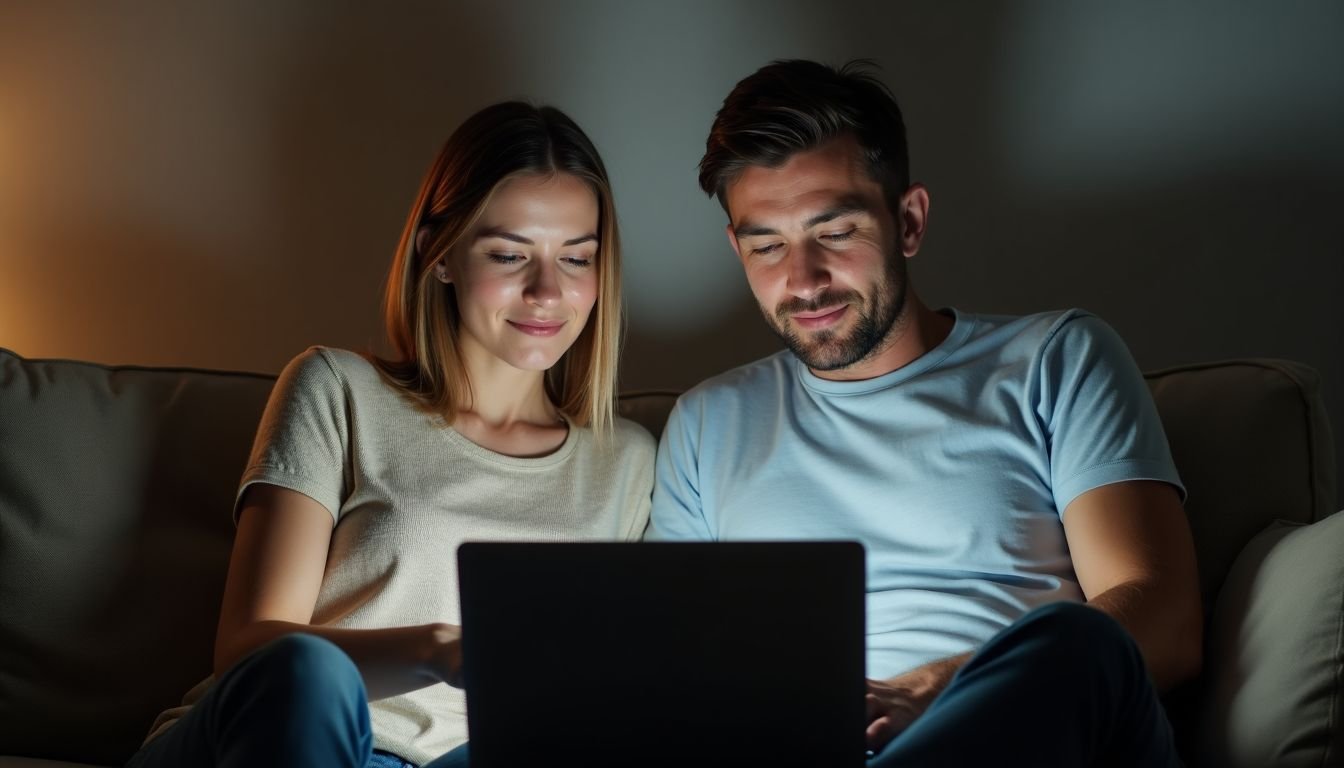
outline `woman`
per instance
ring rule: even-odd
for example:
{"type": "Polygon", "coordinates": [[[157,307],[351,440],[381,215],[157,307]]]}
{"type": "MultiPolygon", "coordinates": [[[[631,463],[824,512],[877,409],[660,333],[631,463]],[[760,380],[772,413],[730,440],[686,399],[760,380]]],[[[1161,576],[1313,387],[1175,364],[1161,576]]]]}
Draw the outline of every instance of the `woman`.
{"type": "Polygon", "coordinates": [[[371,360],[338,349],[312,348],[287,365],[271,396],[238,494],[237,531],[217,634],[213,677],[186,696],[189,705],[165,712],[131,766],[387,766],[464,764],[466,739],[464,697],[458,688],[460,657],[455,551],[463,539],[636,539],[647,522],[654,444],[647,432],[613,414],[621,310],[617,230],[610,188],[601,160],[583,132],[559,110],[513,102],[491,106],[468,119],[450,138],[423,183],[391,267],[386,294],[386,326],[397,356],[371,360]]]}

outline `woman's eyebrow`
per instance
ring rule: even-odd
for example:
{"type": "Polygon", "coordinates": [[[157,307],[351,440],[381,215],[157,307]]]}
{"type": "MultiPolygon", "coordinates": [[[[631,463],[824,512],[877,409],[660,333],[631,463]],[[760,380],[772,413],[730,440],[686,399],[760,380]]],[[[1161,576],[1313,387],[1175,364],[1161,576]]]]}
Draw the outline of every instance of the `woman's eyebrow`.
{"type": "MultiPolygon", "coordinates": [[[[530,239],[502,229],[488,229],[479,233],[476,239],[499,238],[526,245],[535,245],[534,241],[530,239]]],[[[597,242],[598,238],[593,232],[578,237],[564,241],[563,246],[568,247],[590,241],[597,242]]]]}

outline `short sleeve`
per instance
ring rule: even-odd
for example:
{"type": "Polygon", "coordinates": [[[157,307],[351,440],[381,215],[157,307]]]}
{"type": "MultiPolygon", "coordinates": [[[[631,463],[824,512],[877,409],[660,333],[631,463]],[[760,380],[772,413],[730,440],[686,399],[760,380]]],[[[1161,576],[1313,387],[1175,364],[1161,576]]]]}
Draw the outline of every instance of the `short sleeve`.
{"type": "Polygon", "coordinates": [[[655,479],[649,527],[646,533],[646,541],[690,541],[711,540],[715,538],[705,519],[698,488],[698,458],[696,445],[687,423],[687,405],[684,396],[672,409],[661,437],[655,464],[655,479]]]}
{"type": "Polygon", "coordinates": [[[254,483],[267,483],[299,492],[317,501],[331,513],[334,521],[339,521],[342,500],[347,494],[349,427],[348,401],[346,387],[322,350],[315,346],[291,361],[280,374],[261,419],[247,468],[243,475],[235,501],[235,521],[246,489],[254,483]]]}
{"type": "Polygon", "coordinates": [[[1062,516],[1067,505],[1084,492],[1108,484],[1132,480],[1155,480],[1170,483],[1185,497],[1155,405],[1142,375],[1120,336],[1099,318],[1077,311],[1062,318],[1044,344],[1040,357],[1037,413],[1048,439],[1051,482],[1056,506],[1062,516]]]}

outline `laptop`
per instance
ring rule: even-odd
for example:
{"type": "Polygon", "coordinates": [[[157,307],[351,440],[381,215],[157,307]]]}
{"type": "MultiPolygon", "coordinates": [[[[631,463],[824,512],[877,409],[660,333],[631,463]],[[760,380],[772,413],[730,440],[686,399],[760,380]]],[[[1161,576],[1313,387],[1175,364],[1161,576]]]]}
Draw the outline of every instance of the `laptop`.
{"type": "Polygon", "coordinates": [[[860,543],[831,542],[631,543],[464,543],[458,550],[465,682],[472,767],[489,768],[546,765],[703,768],[764,766],[845,768],[865,764],[865,557],[860,543]]]}

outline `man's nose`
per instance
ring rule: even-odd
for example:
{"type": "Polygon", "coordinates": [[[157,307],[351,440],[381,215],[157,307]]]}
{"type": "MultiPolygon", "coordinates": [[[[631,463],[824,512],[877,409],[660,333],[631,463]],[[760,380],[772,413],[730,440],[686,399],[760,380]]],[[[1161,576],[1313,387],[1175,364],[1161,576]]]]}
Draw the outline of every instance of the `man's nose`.
{"type": "Polygon", "coordinates": [[[828,257],[816,243],[807,243],[789,250],[787,268],[788,289],[791,294],[805,300],[810,300],[823,293],[830,286],[830,275],[828,265],[828,257]]]}

